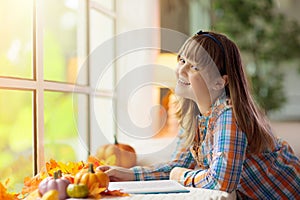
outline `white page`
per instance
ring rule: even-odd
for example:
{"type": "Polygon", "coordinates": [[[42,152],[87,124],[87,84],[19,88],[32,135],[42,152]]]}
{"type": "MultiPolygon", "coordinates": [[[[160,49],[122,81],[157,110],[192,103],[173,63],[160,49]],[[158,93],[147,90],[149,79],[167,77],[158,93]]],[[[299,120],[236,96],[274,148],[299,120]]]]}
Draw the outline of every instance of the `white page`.
{"type": "Polygon", "coordinates": [[[109,185],[108,189],[111,190],[120,190],[123,192],[128,193],[143,194],[164,193],[175,193],[188,192],[190,191],[176,181],[168,180],[155,180],[153,181],[136,181],[116,182],[110,182],[109,185]]]}

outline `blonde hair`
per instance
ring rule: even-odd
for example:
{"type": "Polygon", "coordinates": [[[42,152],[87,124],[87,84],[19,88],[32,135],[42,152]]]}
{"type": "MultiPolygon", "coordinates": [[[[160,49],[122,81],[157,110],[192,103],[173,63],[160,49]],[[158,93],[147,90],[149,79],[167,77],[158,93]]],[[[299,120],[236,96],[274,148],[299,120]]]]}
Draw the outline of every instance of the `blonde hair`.
{"type": "MultiPolygon", "coordinates": [[[[274,137],[271,131],[270,125],[261,109],[257,106],[250,92],[250,89],[247,78],[242,65],[239,49],[232,41],[222,34],[218,34],[210,31],[209,34],[218,40],[222,44],[223,52],[220,45],[213,41],[212,38],[202,34],[192,36],[187,40],[178,52],[178,56],[183,55],[191,62],[202,64],[205,63],[210,63],[207,59],[207,55],[202,59],[203,51],[199,51],[202,47],[208,53],[211,59],[217,67],[221,75],[228,75],[228,83],[225,87],[226,95],[231,100],[233,109],[233,114],[237,122],[239,128],[246,134],[248,142],[248,149],[253,153],[257,153],[267,151],[274,148],[274,137]]],[[[196,117],[200,112],[195,102],[191,100],[180,98],[178,101],[178,108],[177,115],[179,118],[179,123],[184,130],[183,138],[185,137],[187,146],[192,144],[195,136],[197,125],[196,117]]]]}

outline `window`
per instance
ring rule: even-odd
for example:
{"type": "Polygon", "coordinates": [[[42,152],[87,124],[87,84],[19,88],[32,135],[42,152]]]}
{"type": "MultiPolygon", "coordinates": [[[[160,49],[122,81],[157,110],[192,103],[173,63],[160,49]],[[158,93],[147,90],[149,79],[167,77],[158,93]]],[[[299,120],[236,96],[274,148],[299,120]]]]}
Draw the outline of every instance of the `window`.
{"type": "MultiPolygon", "coordinates": [[[[0,26],[0,107],[1,111],[0,120],[0,160],[1,182],[9,178],[14,191],[19,191],[23,184],[24,176],[31,176],[39,171],[50,158],[64,162],[71,161],[86,160],[91,148],[92,141],[97,141],[99,145],[107,142],[97,131],[95,120],[90,120],[93,111],[94,97],[99,104],[97,109],[104,110],[112,101],[112,91],[115,73],[114,66],[105,73],[105,79],[109,80],[104,82],[101,86],[93,84],[96,77],[92,76],[96,64],[89,61],[89,56],[99,44],[115,35],[115,0],[97,0],[93,1],[77,0],[32,0],[28,1],[16,0],[6,0],[1,4],[0,11],[3,16],[0,20],[5,26],[0,26]]],[[[113,128],[113,122],[100,115],[101,121],[108,127],[105,134],[112,134],[113,128]]],[[[113,45],[108,54],[113,56],[115,46],[113,45]]]]}

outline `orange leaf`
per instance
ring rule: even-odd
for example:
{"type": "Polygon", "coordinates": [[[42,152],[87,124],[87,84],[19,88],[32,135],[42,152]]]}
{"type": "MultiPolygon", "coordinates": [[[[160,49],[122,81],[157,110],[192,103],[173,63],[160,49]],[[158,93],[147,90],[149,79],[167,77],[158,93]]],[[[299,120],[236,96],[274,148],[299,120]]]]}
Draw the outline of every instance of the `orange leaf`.
{"type": "Polygon", "coordinates": [[[51,171],[50,170],[58,167],[58,166],[57,162],[53,159],[50,159],[50,161],[46,163],[46,167],[47,171],[51,171]]]}
{"type": "Polygon", "coordinates": [[[98,159],[95,157],[90,155],[88,158],[88,163],[94,163],[92,164],[96,167],[103,165],[103,162],[102,162],[98,159]]]}
{"type": "MultiPolygon", "coordinates": [[[[20,194],[15,194],[9,193],[2,183],[0,181],[0,199],[3,200],[1,199],[5,200],[3,199],[8,200],[18,200],[18,197],[16,197],[20,194]]],[[[7,180],[6,183],[8,183],[7,180]]]]}
{"type": "Polygon", "coordinates": [[[24,195],[26,195],[35,190],[38,188],[39,184],[42,180],[39,175],[39,174],[31,178],[29,177],[25,177],[24,180],[24,185],[21,192],[24,195]]]}
{"type": "Polygon", "coordinates": [[[127,193],[121,192],[121,190],[106,190],[103,194],[107,195],[116,196],[129,196],[129,194],[127,193]]]}
{"type": "Polygon", "coordinates": [[[91,198],[95,198],[97,199],[101,197],[101,194],[99,194],[106,190],[106,188],[99,187],[99,183],[94,183],[89,189],[89,197],[91,198]]]}

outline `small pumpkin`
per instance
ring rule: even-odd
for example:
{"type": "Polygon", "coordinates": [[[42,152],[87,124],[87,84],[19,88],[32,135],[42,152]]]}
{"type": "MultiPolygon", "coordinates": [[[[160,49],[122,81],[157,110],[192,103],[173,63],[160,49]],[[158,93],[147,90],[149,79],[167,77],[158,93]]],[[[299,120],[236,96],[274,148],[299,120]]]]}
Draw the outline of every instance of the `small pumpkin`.
{"type": "Polygon", "coordinates": [[[87,185],[83,184],[69,184],[67,188],[67,193],[69,197],[76,198],[84,198],[88,196],[89,191],[87,185]]]}
{"type": "Polygon", "coordinates": [[[47,193],[48,191],[53,190],[57,190],[59,194],[59,199],[62,200],[67,198],[66,190],[67,186],[71,183],[67,179],[59,177],[58,172],[54,172],[54,173],[53,177],[48,177],[43,180],[39,183],[39,192],[43,195],[47,193]]]}
{"type": "Polygon", "coordinates": [[[95,172],[92,163],[90,163],[89,166],[88,171],[87,171],[84,169],[79,172],[75,175],[74,182],[76,184],[83,184],[87,185],[88,189],[91,189],[94,184],[97,183],[99,188],[106,188],[107,190],[109,183],[109,178],[107,174],[100,170],[99,170],[95,172]]]}
{"type": "Polygon", "coordinates": [[[58,176],[59,178],[63,178],[68,180],[71,182],[69,183],[74,183],[74,176],[70,174],[63,174],[61,170],[56,171],[58,172],[58,176]]]}
{"type": "Polygon", "coordinates": [[[108,160],[111,156],[115,156],[115,158],[116,158],[114,163],[109,163],[109,164],[117,166],[120,166],[125,168],[129,168],[135,166],[136,164],[137,157],[134,148],[127,144],[118,143],[116,135],[114,138],[115,138],[114,144],[107,144],[102,146],[98,148],[95,156],[100,160],[104,160],[104,161],[108,160]]]}

